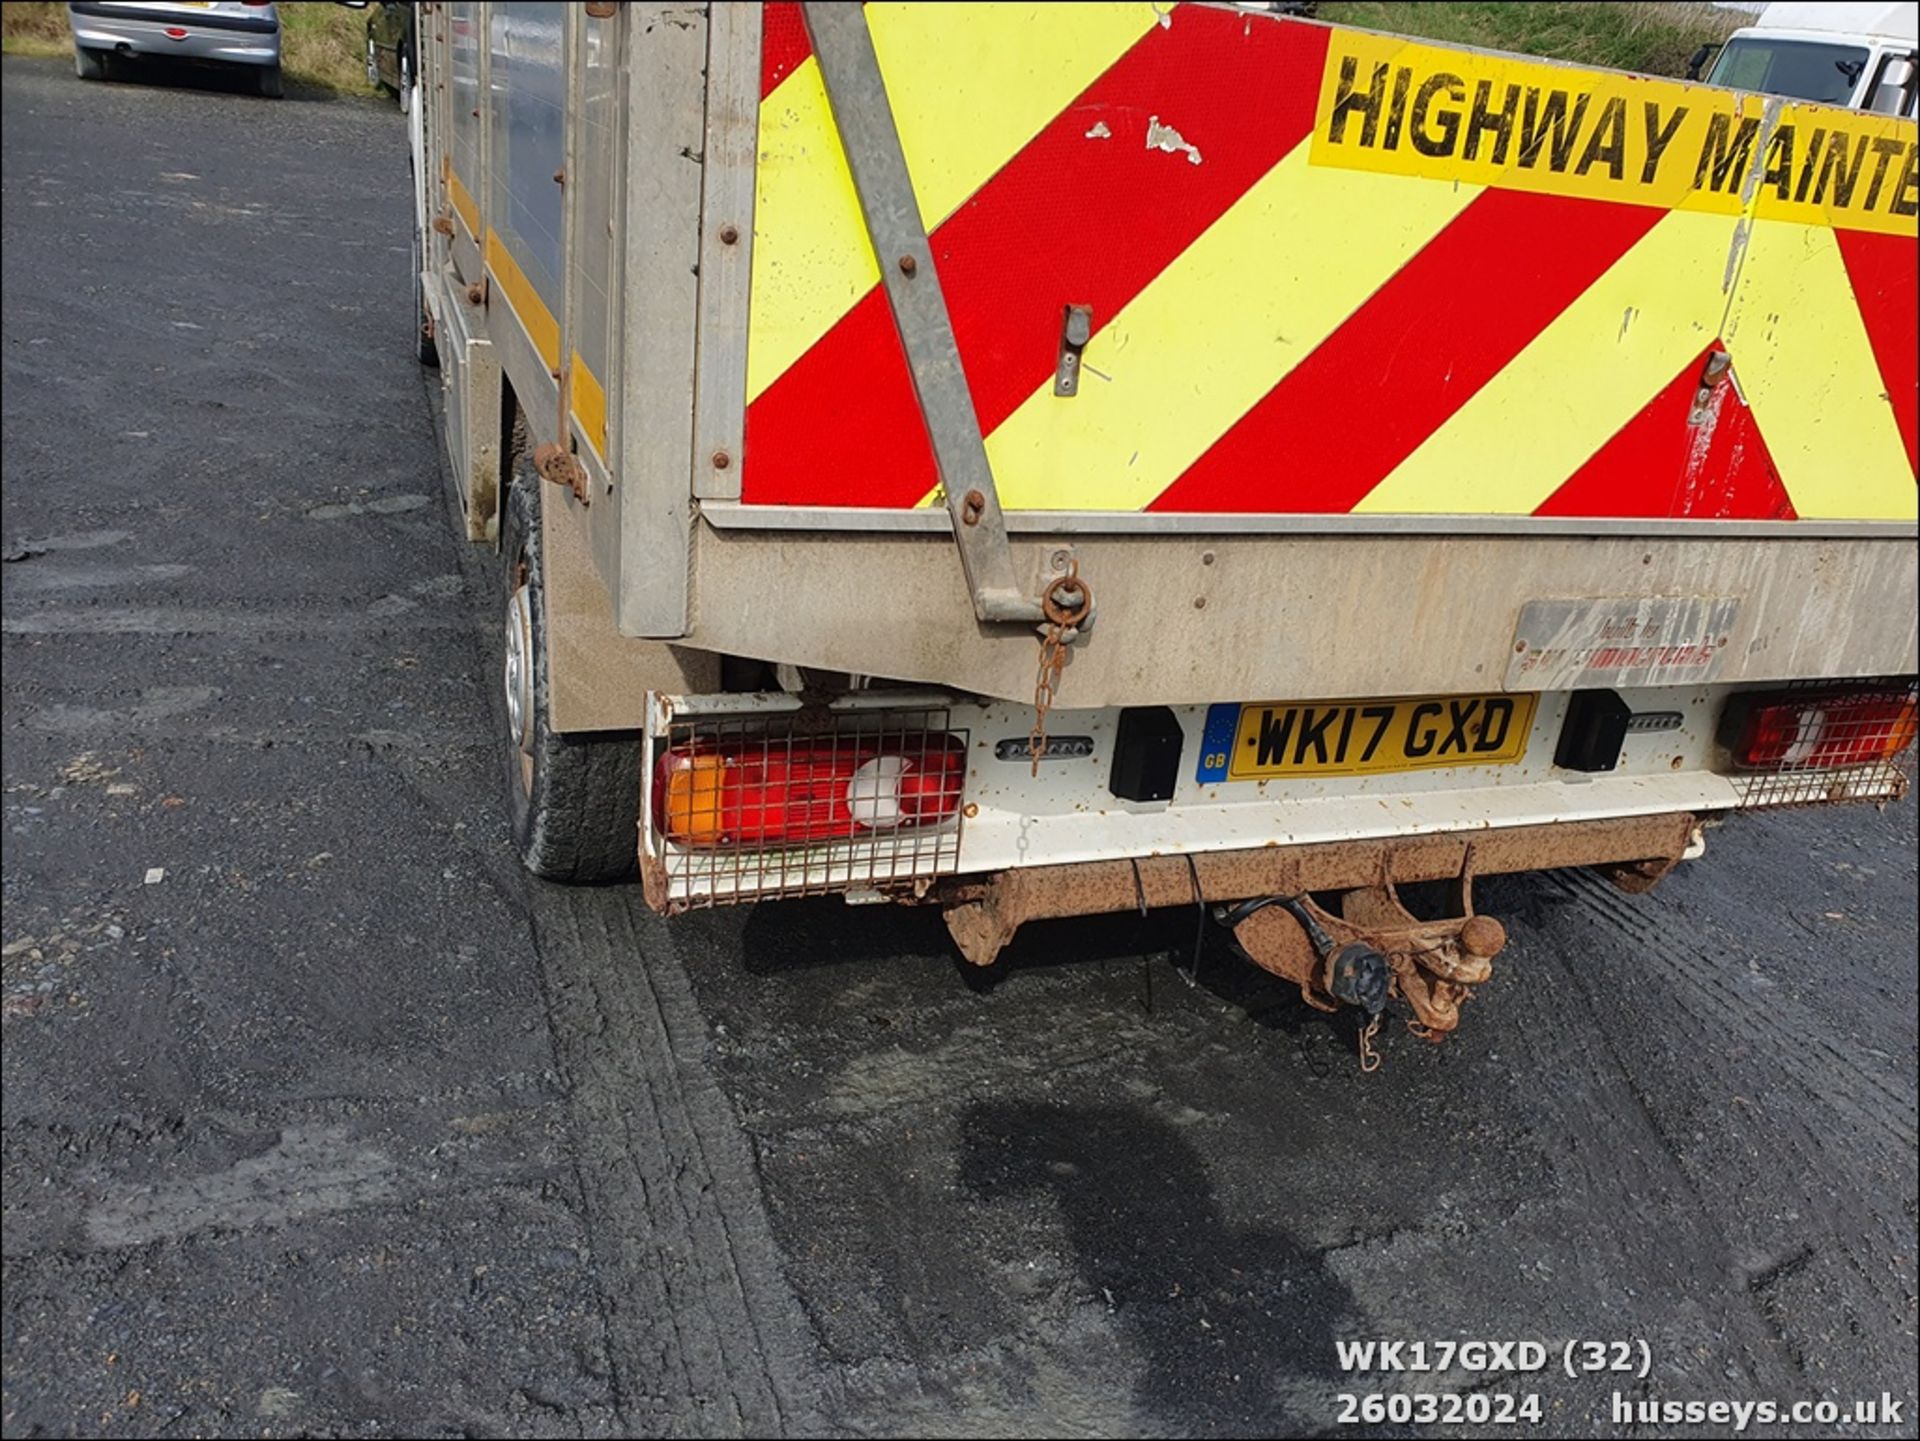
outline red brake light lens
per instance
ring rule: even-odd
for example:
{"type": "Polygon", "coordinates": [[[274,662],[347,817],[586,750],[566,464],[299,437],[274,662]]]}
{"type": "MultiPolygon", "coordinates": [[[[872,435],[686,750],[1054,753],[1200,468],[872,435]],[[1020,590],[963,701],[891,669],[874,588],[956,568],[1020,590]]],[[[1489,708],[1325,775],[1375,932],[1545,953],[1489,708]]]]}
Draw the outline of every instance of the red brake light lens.
{"type": "Polygon", "coordinates": [[[676,844],[703,846],[769,846],[864,838],[893,831],[939,825],[958,811],[964,783],[965,752],[958,737],[932,733],[877,742],[853,737],[792,740],[782,737],[722,744],[696,743],[669,749],[655,767],[652,814],[656,828],[676,844]]]}
{"type": "Polygon", "coordinates": [[[1794,771],[1836,769],[1888,761],[1912,744],[1918,729],[1915,690],[1878,688],[1862,691],[1810,691],[1764,694],[1738,698],[1729,714],[1732,756],[1736,766],[1744,770],[1794,771]]]}

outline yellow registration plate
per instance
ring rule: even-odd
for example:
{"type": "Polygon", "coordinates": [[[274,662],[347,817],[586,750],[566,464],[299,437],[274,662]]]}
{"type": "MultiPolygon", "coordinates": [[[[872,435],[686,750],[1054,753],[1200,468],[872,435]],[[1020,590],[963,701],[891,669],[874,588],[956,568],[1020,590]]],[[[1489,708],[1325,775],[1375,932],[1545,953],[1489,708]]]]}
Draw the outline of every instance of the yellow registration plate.
{"type": "Polygon", "coordinates": [[[1210,709],[1198,778],[1202,782],[1316,775],[1367,774],[1469,765],[1508,764],[1524,757],[1537,699],[1529,694],[1303,703],[1259,703],[1215,706],[1210,709]]]}

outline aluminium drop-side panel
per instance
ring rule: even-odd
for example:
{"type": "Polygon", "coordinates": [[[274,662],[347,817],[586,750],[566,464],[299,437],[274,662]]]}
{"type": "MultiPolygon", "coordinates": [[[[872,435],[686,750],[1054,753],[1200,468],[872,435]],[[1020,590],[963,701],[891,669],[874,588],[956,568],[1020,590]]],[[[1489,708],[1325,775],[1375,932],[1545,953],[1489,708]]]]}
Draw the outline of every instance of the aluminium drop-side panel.
{"type": "MultiPolygon", "coordinates": [[[[443,109],[446,149],[443,156],[449,199],[458,223],[477,246],[484,234],[480,215],[479,188],[483,183],[481,63],[485,40],[479,4],[471,0],[458,0],[445,6],[445,43],[447,98],[443,109]]],[[[422,72],[423,88],[433,77],[422,72]]]]}
{"type": "MultiPolygon", "coordinates": [[[[1595,518],[1777,522],[1915,519],[1915,127],[1912,122],[1192,4],[920,5],[877,0],[865,9],[1004,506],[1011,511],[1541,517],[1576,531],[1595,518]],[[1075,395],[1053,394],[1066,307],[1094,313],[1075,395]]],[[[935,503],[938,478],[799,6],[765,6],[740,499],[750,507],[919,507],[935,503]]]]}
{"type": "Polygon", "coordinates": [[[617,323],[617,284],[615,207],[619,200],[619,163],[624,141],[620,17],[602,20],[582,15],[577,37],[575,139],[567,184],[574,205],[570,261],[572,265],[569,326],[570,404],[582,437],[604,464],[610,462],[608,397],[617,384],[612,341],[617,323]]]}
{"type": "Polygon", "coordinates": [[[497,300],[505,303],[550,372],[559,370],[565,272],[563,173],[566,155],[568,65],[566,61],[567,6],[538,3],[494,3],[488,7],[490,58],[490,191],[484,249],[497,300]]]}

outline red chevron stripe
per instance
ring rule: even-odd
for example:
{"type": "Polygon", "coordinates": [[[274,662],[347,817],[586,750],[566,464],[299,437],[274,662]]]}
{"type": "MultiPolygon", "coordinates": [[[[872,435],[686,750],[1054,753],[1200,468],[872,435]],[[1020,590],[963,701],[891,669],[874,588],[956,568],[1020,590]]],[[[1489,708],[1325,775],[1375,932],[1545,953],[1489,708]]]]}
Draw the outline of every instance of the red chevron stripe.
{"type": "Polygon", "coordinates": [[[1726,372],[1719,377],[1704,406],[1704,420],[1690,424],[1708,355],[1724,352],[1718,340],[1701,353],[1534,512],[1541,516],[1793,520],[1797,515],[1755,419],[1726,372]]]}
{"type": "Polygon", "coordinates": [[[763,100],[797,67],[812,53],[799,2],[795,0],[770,0],[762,9],[761,96],[763,100]]]}
{"type": "Polygon", "coordinates": [[[1911,467],[1920,473],[1920,454],[1916,445],[1920,424],[1920,321],[1920,248],[1913,237],[1836,229],[1835,234],[1911,467]]]}
{"type": "MultiPolygon", "coordinates": [[[[932,243],[979,420],[988,434],[1053,372],[1065,305],[1092,305],[1096,326],[1104,324],[1310,131],[1328,37],[1323,28],[1184,6],[1171,26],[1155,26],[935,232],[932,243]],[[1201,162],[1144,146],[1149,116],[1175,127],[1200,152],[1201,162]],[[1109,139],[1087,138],[1097,122],[1108,127],[1109,139]]],[[[743,499],[753,503],[912,506],[936,484],[936,471],[885,294],[876,288],[748,407],[743,499]]]]}
{"type": "Polygon", "coordinates": [[[1150,505],[1154,511],[1346,513],[1473,396],[1660,219],[1660,209],[1491,189],[1474,201],[1150,505]]]}

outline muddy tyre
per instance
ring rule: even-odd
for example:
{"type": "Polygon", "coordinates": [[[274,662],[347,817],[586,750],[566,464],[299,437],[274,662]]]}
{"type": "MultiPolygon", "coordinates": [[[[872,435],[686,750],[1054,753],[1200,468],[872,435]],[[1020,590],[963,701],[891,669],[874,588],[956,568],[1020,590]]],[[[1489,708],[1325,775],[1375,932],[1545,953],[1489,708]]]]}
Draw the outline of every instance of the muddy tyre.
{"type": "Polygon", "coordinates": [[[417,225],[413,229],[410,255],[412,308],[415,318],[415,352],[418,363],[429,368],[438,368],[439,359],[431,316],[427,306],[422,276],[424,247],[424,239],[417,225]]]}
{"type": "Polygon", "coordinates": [[[500,674],[504,690],[507,764],[513,841],[525,867],[548,880],[586,884],[626,879],[637,869],[641,742],[637,731],[559,735],[549,725],[546,610],[542,570],[539,480],[524,457],[516,463],[503,512],[500,674]]]}

